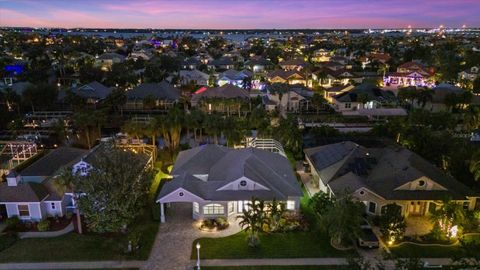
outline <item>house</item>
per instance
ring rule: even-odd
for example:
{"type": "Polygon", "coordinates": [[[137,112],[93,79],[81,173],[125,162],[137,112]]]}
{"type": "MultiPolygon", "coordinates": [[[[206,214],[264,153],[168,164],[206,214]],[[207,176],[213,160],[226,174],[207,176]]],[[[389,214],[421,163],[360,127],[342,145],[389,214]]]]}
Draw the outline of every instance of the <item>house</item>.
{"type": "Polygon", "coordinates": [[[195,57],[191,57],[183,60],[181,66],[182,69],[186,69],[191,70],[196,69],[202,64],[199,59],[198,59],[195,57]]]}
{"type": "MultiPolygon", "coordinates": [[[[432,89],[432,96],[431,100],[426,100],[425,106],[416,101],[412,102],[412,106],[418,109],[422,109],[433,112],[438,112],[447,111],[450,109],[445,102],[449,95],[455,94],[457,97],[461,97],[466,94],[468,95],[469,92],[459,87],[449,84],[440,84],[432,89]]],[[[471,104],[480,105],[480,96],[473,95],[471,99],[468,104],[461,104],[464,106],[471,104]]]]}
{"type": "Polygon", "coordinates": [[[124,110],[130,111],[141,110],[167,110],[174,106],[174,104],[178,102],[180,95],[180,91],[165,81],[158,83],[143,83],[130,90],[126,93],[127,101],[124,106],[124,110]]]}
{"type": "Polygon", "coordinates": [[[354,85],[350,85],[346,84],[348,85],[339,85],[328,88],[324,90],[324,97],[328,102],[333,103],[333,97],[335,96],[351,90],[355,87],[354,85]]]}
{"type": "Polygon", "coordinates": [[[209,80],[209,75],[205,73],[195,69],[191,69],[193,70],[180,70],[179,74],[180,80],[180,84],[183,85],[191,84],[192,83],[196,85],[203,86],[208,86],[209,80]]]}
{"type": "Polygon", "coordinates": [[[210,69],[222,70],[233,69],[234,67],[234,63],[232,59],[227,57],[221,57],[221,58],[210,61],[207,63],[207,67],[210,69]]]}
{"type": "Polygon", "coordinates": [[[240,214],[248,207],[248,202],[254,197],[258,199],[268,201],[277,200],[285,203],[288,210],[295,211],[299,209],[300,199],[302,192],[288,159],[282,155],[265,150],[253,148],[233,149],[217,145],[203,145],[179,153],[171,173],[174,178],[165,184],[157,198],[157,203],[160,203],[161,215],[161,222],[165,222],[165,204],[182,202],[192,204],[192,219],[199,220],[220,217],[228,217],[240,214]]]}
{"type": "Polygon", "coordinates": [[[262,100],[266,110],[268,111],[272,111],[276,109],[285,110],[289,112],[298,112],[302,109],[309,107],[310,100],[314,93],[313,91],[304,87],[297,85],[291,85],[286,93],[280,94],[269,90],[269,86],[266,87],[266,94],[262,100]]]}
{"type": "Polygon", "coordinates": [[[250,68],[253,72],[254,73],[258,73],[263,72],[268,69],[272,68],[273,64],[269,61],[263,58],[259,57],[255,57],[245,62],[245,66],[250,68]]]}
{"type": "Polygon", "coordinates": [[[84,99],[85,99],[87,104],[95,104],[101,101],[106,99],[110,94],[113,90],[111,88],[107,87],[100,83],[96,81],[92,82],[76,88],[72,88],[71,91],[76,95],[84,99]]]}
{"type": "Polygon", "coordinates": [[[334,197],[350,194],[356,199],[364,203],[367,214],[380,215],[387,204],[394,203],[402,207],[402,215],[407,216],[423,216],[427,215],[439,207],[443,199],[450,198],[456,202],[463,205],[464,209],[472,210],[478,207],[478,195],[470,189],[424,159],[418,155],[404,148],[397,146],[388,146],[381,148],[367,148],[350,141],[346,141],[338,143],[325,145],[304,150],[306,160],[310,167],[313,180],[317,182],[320,190],[334,197]]]}
{"type": "Polygon", "coordinates": [[[218,76],[217,85],[221,86],[225,84],[232,84],[236,86],[243,87],[244,81],[247,80],[251,80],[253,74],[251,71],[247,70],[238,71],[233,69],[229,69],[218,76]]]}
{"type": "Polygon", "coordinates": [[[284,70],[288,71],[293,70],[299,71],[308,66],[308,63],[301,59],[291,59],[289,60],[283,61],[279,63],[280,67],[284,70]]]}
{"type": "Polygon", "coordinates": [[[8,217],[17,216],[22,220],[28,220],[37,221],[50,216],[62,216],[67,213],[67,209],[72,200],[70,196],[61,193],[56,190],[52,181],[58,174],[60,169],[74,163],[80,159],[87,151],[80,149],[68,147],[61,147],[51,151],[27,167],[19,171],[11,170],[7,176],[7,183],[0,183],[0,212],[5,212],[8,217]]]}
{"type": "Polygon", "coordinates": [[[478,66],[474,66],[469,69],[462,71],[458,74],[458,78],[461,80],[465,80],[472,81],[472,82],[479,76],[480,72],[480,68],[478,66]]]}
{"type": "Polygon", "coordinates": [[[330,61],[330,57],[332,53],[328,50],[322,48],[322,49],[315,50],[311,59],[314,62],[326,62],[330,61]]]}
{"type": "Polygon", "coordinates": [[[154,55],[153,50],[149,49],[139,49],[141,50],[136,50],[132,51],[128,57],[128,59],[132,59],[135,61],[139,60],[137,59],[142,59],[146,61],[150,60],[153,56],[154,55]]]}
{"type": "Polygon", "coordinates": [[[398,67],[396,72],[388,73],[384,79],[385,86],[394,87],[421,86],[433,87],[435,83],[434,77],[435,71],[431,68],[427,67],[422,63],[418,61],[412,61],[403,64],[398,67]]]}
{"type": "Polygon", "coordinates": [[[198,107],[207,112],[225,112],[230,113],[230,111],[236,111],[240,110],[242,101],[246,102],[250,100],[250,96],[247,90],[244,89],[231,84],[224,84],[223,86],[208,88],[204,87],[200,89],[195,92],[191,99],[191,103],[193,107],[198,107]],[[233,100],[240,101],[238,102],[228,102],[233,100]]]}
{"type": "Polygon", "coordinates": [[[332,97],[333,102],[335,110],[341,112],[358,110],[363,109],[376,109],[381,108],[387,106],[395,105],[397,102],[395,95],[390,91],[383,90],[373,85],[369,84],[362,84],[355,87],[349,91],[344,92],[332,97]]]}
{"type": "Polygon", "coordinates": [[[95,59],[95,61],[94,65],[101,68],[102,70],[106,71],[110,70],[113,64],[125,62],[126,57],[117,53],[103,53],[95,59]]]}
{"type": "Polygon", "coordinates": [[[269,72],[267,75],[267,80],[271,83],[282,83],[295,84],[299,84],[306,85],[307,81],[306,77],[300,72],[296,70],[276,70],[269,72]]]}

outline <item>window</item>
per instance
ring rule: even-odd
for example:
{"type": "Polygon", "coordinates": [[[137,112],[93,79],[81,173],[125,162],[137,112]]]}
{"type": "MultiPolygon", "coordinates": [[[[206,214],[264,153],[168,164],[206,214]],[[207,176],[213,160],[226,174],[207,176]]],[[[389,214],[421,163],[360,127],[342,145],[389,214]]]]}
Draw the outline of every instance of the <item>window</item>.
{"type": "Polygon", "coordinates": [[[203,207],[203,213],[207,215],[218,214],[224,214],[224,208],[222,205],[218,204],[208,204],[203,207]]]}
{"type": "Polygon", "coordinates": [[[376,211],[376,205],[377,207],[376,203],[372,202],[369,202],[368,207],[368,212],[373,213],[373,215],[376,211]]]}
{"type": "Polygon", "coordinates": [[[56,204],[53,202],[51,202],[50,205],[51,210],[55,210],[56,208],[56,204]]]}
{"type": "Polygon", "coordinates": [[[233,213],[234,211],[234,203],[233,202],[229,202],[228,205],[228,213],[233,213]]]}
{"type": "Polygon", "coordinates": [[[422,187],[425,185],[425,181],[424,180],[420,180],[418,183],[419,186],[422,187]]]}
{"type": "Polygon", "coordinates": [[[287,210],[295,210],[295,201],[289,200],[287,202],[287,210]]]}
{"type": "Polygon", "coordinates": [[[26,217],[30,216],[29,211],[29,206],[27,205],[18,205],[18,210],[20,218],[21,217],[26,217]]]}
{"type": "Polygon", "coordinates": [[[345,108],[347,109],[351,108],[351,103],[345,103],[345,108]]]}
{"type": "Polygon", "coordinates": [[[464,210],[468,210],[469,208],[469,202],[467,201],[468,202],[463,202],[463,208],[464,210]]]}
{"type": "Polygon", "coordinates": [[[197,202],[193,202],[193,209],[195,213],[199,213],[199,204],[197,202]]]}
{"type": "Polygon", "coordinates": [[[243,180],[241,181],[240,182],[240,186],[245,187],[247,185],[247,181],[243,180]]]}

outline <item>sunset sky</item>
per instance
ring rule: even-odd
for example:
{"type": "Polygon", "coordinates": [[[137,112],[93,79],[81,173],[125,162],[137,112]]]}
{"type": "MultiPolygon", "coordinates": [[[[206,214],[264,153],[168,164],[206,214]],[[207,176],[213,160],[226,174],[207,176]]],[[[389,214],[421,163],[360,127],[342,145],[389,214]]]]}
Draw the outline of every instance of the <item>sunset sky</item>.
{"type": "Polygon", "coordinates": [[[0,0],[0,26],[88,28],[159,28],[218,29],[325,28],[403,28],[409,25],[413,27],[435,27],[442,24],[448,27],[460,27],[465,24],[470,27],[480,27],[480,0],[295,0],[154,0],[137,1],[117,0],[0,0]]]}

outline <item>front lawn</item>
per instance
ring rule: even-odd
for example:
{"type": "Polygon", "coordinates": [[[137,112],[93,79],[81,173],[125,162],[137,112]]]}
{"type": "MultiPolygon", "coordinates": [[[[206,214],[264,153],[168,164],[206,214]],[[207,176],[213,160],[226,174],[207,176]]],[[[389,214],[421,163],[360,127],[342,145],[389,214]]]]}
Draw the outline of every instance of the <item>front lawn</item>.
{"type": "Polygon", "coordinates": [[[70,233],[63,236],[52,238],[35,238],[18,240],[16,243],[0,252],[0,262],[33,262],[56,261],[78,261],[101,260],[143,260],[147,259],[154,241],[159,225],[148,216],[138,221],[133,229],[141,234],[140,243],[140,250],[132,254],[125,254],[125,250],[128,240],[128,235],[114,236],[107,236],[95,234],[88,234],[80,235],[76,233],[70,233]]]}
{"type": "Polygon", "coordinates": [[[195,246],[198,240],[201,245],[201,259],[231,259],[264,258],[307,258],[330,257],[342,257],[351,256],[353,251],[347,252],[339,251],[331,247],[328,236],[317,233],[313,232],[292,232],[284,233],[262,234],[260,236],[261,245],[256,248],[249,247],[246,240],[247,236],[246,232],[241,232],[234,235],[222,238],[201,238],[196,240],[192,245],[191,259],[196,259],[196,250],[195,246]]]}

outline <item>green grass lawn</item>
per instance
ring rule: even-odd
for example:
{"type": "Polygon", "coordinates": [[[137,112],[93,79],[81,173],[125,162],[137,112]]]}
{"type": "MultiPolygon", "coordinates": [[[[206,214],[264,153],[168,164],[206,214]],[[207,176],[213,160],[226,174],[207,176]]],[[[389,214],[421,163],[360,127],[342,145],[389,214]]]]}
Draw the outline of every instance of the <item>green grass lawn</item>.
{"type": "Polygon", "coordinates": [[[313,266],[309,265],[311,266],[238,266],[234,267],[230,266],[226,267],[203,267],[202,265],[201,269],[210,270],[347,270],[350,268],[347,266],[313,266]]]}
{"type": "Polygon", "coordinates": [[[246,239],[248,234],[241,232],[234,235],[222,238],[201,238],[196,240],[192,245],[192,259],[196,259],[196,250],[195,246],[198,240],[201,245],[201,259],[223,259],[256,258],[305,258],[328,257],[343,257],[352,255],[353,251],[347,252],[338,251],[331,246],[327,236],[312,232],[295,232],[267,234],[260,234],[261,245],[256,248],[249,247],[246,239]]]}
{"type": "MultiPolygon", "coordinates": [[[[459,245],[440,247],[442,246],[422,246],[410,244],[407,243],[399,246],[390,248],[391,252],[396,256],[401,257],[413,257],[436,258],[441,258],[445,257],[448,258],[458,256],[462,256],[463,254],[461,247],[459,245]]],[[[470,241],[480,242],[480,235],[476,235],[474,236],[466,236],[465,239],[467,242],[470,241]]],[[[480,250],[476,251],[480,254],[480,250]]]]}
{"type": "Polygon", "coordinates": [[[71,233],[63,236],[52,238],[35,238],[18,240],[16,243],[0,252],[0,262],[32,262],[55,261],[77,261],[100,260],[144,260],[148,258],[152,246],[158,229],[158,223],[146,217],[137,221],[134,230],[140,232],[141,237],[140,244],[140,250],[133,254],[125,254],[124,251],[128,239],[127,235],[112,237],[104,236],[96,234],[88,234],[80,235],[76,233],[71,233]]]}

